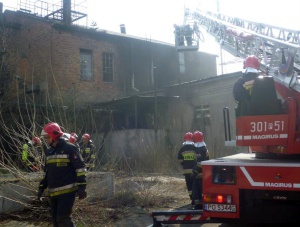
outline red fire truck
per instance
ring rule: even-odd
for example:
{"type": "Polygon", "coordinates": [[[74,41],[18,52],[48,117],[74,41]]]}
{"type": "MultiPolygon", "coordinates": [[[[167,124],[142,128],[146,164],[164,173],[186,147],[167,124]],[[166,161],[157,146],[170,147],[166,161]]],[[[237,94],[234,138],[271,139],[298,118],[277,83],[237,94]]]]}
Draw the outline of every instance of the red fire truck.
{"type": "MultiPolygon", "coordinates": [[[[224,107],[225,144],[230,145],[249,147],[249,152],[209,160],[202,162],[203,172],[203,210],[188,210],[156,211],[152,213],[153,221],[153,226],[160,226],[164,224],[219,223],[285,223],[289,222],[300,223],[300,217],[298,213],[300,205],[300,82],[299,78],[300,66],[300,32],[226,16],[209,12],[193,12],[189,11],[184,13],[188,17],[186,21],[191,21],[205,27],[213,35],[219,40],[223,48],[231,53],[244,58],[253,54],[260,60],[262,75],[255,80],[253,87],[250,104],[251,113],[236,115],[235,134],[235,139],[231,139],[231,134],[228,108],[224,107]]],[[[194,50],[195,46],[183,45],[176,49],[179,51],[194,50]]],[[[196,39],[195,43],[196,48],[200,45],[196,39]]]]}

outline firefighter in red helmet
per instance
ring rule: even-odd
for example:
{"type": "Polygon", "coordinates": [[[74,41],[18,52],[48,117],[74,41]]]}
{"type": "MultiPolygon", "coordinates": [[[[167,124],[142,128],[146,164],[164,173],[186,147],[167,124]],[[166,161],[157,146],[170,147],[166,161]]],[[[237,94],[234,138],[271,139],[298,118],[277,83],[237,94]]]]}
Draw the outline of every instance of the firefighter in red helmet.
{"type": "Polygon", "coordinates": [[[72,134],[71,132],[68,142],[74,144],[80,151],[80,147],[78,141],[77,143],[78,138],[78,135],[77,134],[73,132],[72,134]]]}
{"type": "Polygon", "coordinates": [[[193,172],[194,179],[193,184],[192,190],[193,192],[193,200],[195,204],[195,209],[201,209],[203,204],[202,197],[202,167],[201,162],[209,159],[209,155],[208,150],[204,141],[204,137],[203,133],[199,131],[195,131],[193,134],[193,138],[195,150],[195,154],[196,158],[194,163],[193,172]]]}
{"type": "Polygon", "coordinates": [[[95,154],[96,148],[93,143],[89,134],[85,133],[82,137],[79,145],[80,147],[80,151],[83,158],[84,159],[87,170],[90,171],[94,169],[95,165],[95,154]]]}
{"type": "Polygon", "coordinates": [[[39,185],[38,199],[40,200],[44,190],[48,187],[48,191],[50,199],[50,204],[52,220],[54,226],[74,226],[71,215],[76,195],[81,199],[85,199],[87,195],[86,190],[86,170],[84,162],[77,147],[69,143],[64,139],[62,137],[63,133],[59,125],[53,121],[44,126],[41,135],[50,147],[46,152],[46,162],[44,170],[45,172],[44,176],[39,185]]]}
{"type": "Polygon", "coordinates": [[[73,136],[70,136],[69,141],[69,143],[75,144],[76,140],[77,139],[73,136]]]}
{"type": "Polygon", "coordinates": [[[193,197],[192,193],[193,179],[192,173],[195,160],[195,149],[193,139],[193,135],[191,132],[187,132],[184,137],[184,140],[183,144],[178,153],[177,158],[182,166],[186,184],[189,196],[193,205],[193,197]]]}
{"type": "Polygon", "coordinates": [[[78,138],[78,135],[74,132],[73,131],[70,135],[75,137],[77,141],[78,138]]]}
{"type": "Polygon", "coordinates": [[[244,62],[244,66],[242,71],[243,75],[242,76],[238,78],[233,87],[233,94],[234,98],[238,104],[237,111],[237,116],[244,115],[248,114],[249,108],[249,102],[251,97],[252,89],[255,78],[257,78],[259,74],[260,64],[258,58],[254,55],[250,55],[252,56],[248,56],[244,62]]]}

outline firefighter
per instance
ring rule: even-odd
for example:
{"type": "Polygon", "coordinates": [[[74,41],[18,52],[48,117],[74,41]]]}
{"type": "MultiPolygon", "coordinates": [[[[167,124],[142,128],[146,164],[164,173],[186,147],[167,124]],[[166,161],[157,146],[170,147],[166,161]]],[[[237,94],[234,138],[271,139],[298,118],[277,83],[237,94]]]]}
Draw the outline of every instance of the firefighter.
{"type": "Polygon", "coordinates": [[[202,197],[202,170],[201,161],[204,161],[209,159],[209,155],[208,150],[204,141],[204,137],[203,133],[199,131],[195,131],[193,134],[193,138],[195,150],[195,154],[196,158],[194,163],[193,172],[193,176],[194,178],[192,190],[194,205],[195,203],[195,209],[201,209],[203,204],[202,197]]]}
{"type": "Polygon", "coordinates": [[[85,133],[82,137],[79,145],[80,147],[80,151],[83,158],[85,162],[85,164],[87,168],[87,170],[91,170],[90,171],[95,167],[95,152],[96,148],[93,143],[91,139],[89,134],[85,133]]]}
{"type": "Polygon", "coordinates": [[[176,24],[173,25],[173,26],[175,30],[174,29],[175,39],[175,46],[184,46],[184,38],[183,31],[182,27],[176,24]]]}
{"type": "Polygon", "coordinates": [[[42,154],[41,145],[42,144],[40,138],[38,137],[34,137],[32,140],[27,143],[24,144],[22,148],[22,161],[26,167],[26,170],[30,172],[35,172],[39,170],[39,166],[41,161],[42,154]]]}
{"type": "Polygon", "coordinates": [[[183,169],[183,172],[189,196],[193,204],[192,188],[193,184],[193,178],[192,173],[195,160],[195,149],[193,139],[193,135],[191,132],[187,132],[184,137],[184,141],[183,144],[178,153],[177,159],[178,159],[183,169]]]}
{"type": "Polygon", "coordinates": [[[78,141],[78,135],[74,132],[73,132],[69,135],[72,136],[75,138],[76,142],[78,141]]]}
{"type": "Polygon", "coordinates": [[[70,136],[69,140],[67,141],[75,145],[76,147],[77,145],[77,147],[80,151],[80,147],[77,141],[78,137],[76,133],[71,133],[70,136]]]}
{"type": "Polygon", "coordinates": [[[85,199],[87,195],[86,190],[86,168],[83,159],[75,145],[68,143],[63,137],[62,139],[63,133],[60,127],[57,123],[51,122],[44,126],[41,135],[46,141],[50,148],[46,152],[46,162],[44,170],[45,174],[39,185],[38,200],[40,200],[45,189],[48,188],[48,191],[50,199],[50,204],[52,220],[55,227],[62,226],[74,226],[71,215],[76,195],[81,199],[85,199]]]}
{"type": "Polygon", "coordinates": [[[242,76],[238,78],[233,87],[233,94],[234,98],[238,104],[236,112],[236,115],[239,116],[247,115],[249,112],[249,106],[254,79],[258,77],[259,69],[259,62],[257,57],[253,55],[249,56],[248,56],[244,62],[244,68],[242,72],[243,74],[242,76]]]}
{"type": "Polygon", "coordinates": [[[184,35],[187,44],[188,46],[192,45],[192,39],[193,33],[194,33],[192,28],[191,28],[189,24],[188,24],[183,27],[183,28],[185,36],[184,35]]]}
{"type": "Polygon", "coordinates": [[[253,55],[251,55],[246,58],[244,62],[244,68],[242,71],[243,75],[242,76],[238,78],[233,87],[233,94],[234,98],[238,104],[238,106],[236,112],[237,116],[247,115],[249,111],[249,104],[252,91],[253,84],[256,77],[258,76],[260,63],[257,57],[253,55]]]}
{"type": "Polygon", "coordinates": [[[78,135],[74,132],[73,131],[70,135],[75,137],[76,141],[78,139],[78,135]]]}
{"type": "Polygon", "coordinates": [[[68,142],[75,145],[76,139],[74,136],[70,136],[68,142]]]}

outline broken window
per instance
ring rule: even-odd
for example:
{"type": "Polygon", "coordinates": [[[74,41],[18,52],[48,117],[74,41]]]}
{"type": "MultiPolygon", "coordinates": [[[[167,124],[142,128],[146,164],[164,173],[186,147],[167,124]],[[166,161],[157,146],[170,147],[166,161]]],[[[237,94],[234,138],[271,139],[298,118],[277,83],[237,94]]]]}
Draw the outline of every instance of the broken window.
{"type": "Polygon", "coordinates": [[[104,52],[102,55],[103,67],[103,81],[106,82],[113,82],[114,78],[114,72],[113,68],[114,64],[113,59],[113,55],[112,53],[108,53],[104,52]]]}
{"type": "Polygon", "coordinates": [[[92,65],[92,52],[88,50],[80,50],[80,79],[85,80],[93,80],[92,65]]]}
{"type": "Polygon", "coordinates": [[[206,126],[210,126],[211,122],[210,106],[208,105],[200,105],[195,107],[195,119],[196,123],[195,125],[199,128],[204,128],[206,126]]]}

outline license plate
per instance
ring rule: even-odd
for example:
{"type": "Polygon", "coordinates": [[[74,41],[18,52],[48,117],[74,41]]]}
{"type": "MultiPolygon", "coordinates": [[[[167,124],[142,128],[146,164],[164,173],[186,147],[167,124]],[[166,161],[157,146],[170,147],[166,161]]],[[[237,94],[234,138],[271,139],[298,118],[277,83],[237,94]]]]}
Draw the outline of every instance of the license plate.
{"type": "Polygon", "coordinates": [[[236,212],[236,205],[220,204],[204,204],[204,210],[209,211],[226,212],[236,212]]]}

